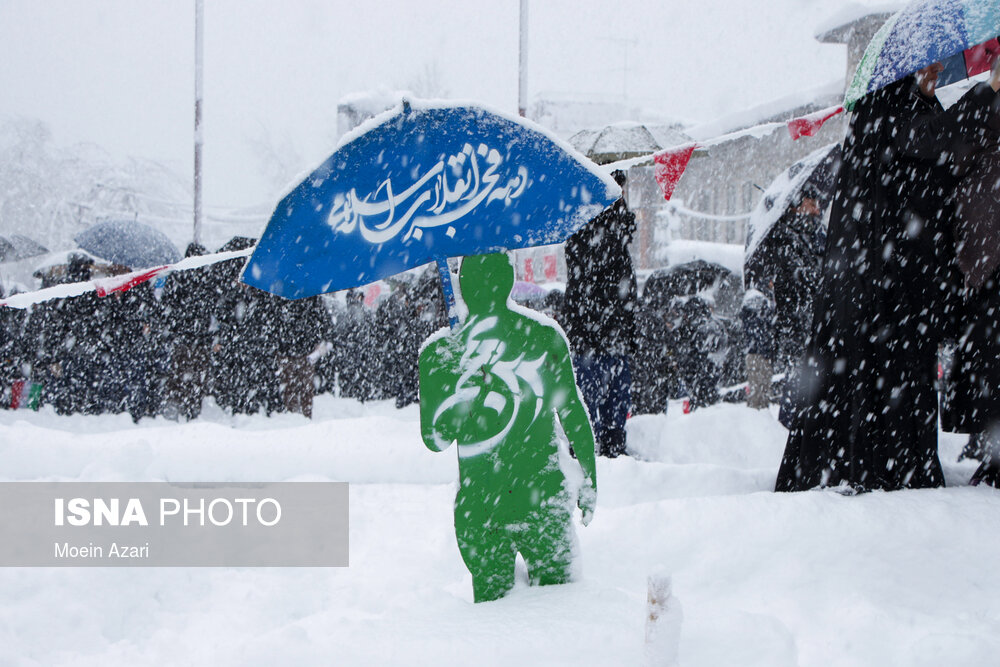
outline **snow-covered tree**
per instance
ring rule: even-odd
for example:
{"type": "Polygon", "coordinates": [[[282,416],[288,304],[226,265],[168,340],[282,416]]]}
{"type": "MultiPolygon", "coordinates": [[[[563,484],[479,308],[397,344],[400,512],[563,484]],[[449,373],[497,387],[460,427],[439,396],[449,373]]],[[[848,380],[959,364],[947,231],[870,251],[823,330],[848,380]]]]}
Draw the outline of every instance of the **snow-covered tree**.
{"type": "Polygon", "coordinates": [[[99,220],[109,218],[137,218],[155,226],[169,225],[177,215],[177,203],[190,201],[190,187],[178,175],[161,163],[139,158],[116,159],[93,144],[79,144],[68,147],[55,146],[49,127],[39,120],[20,117],[0,119],[0,228],[3,233],[20,233],[35,239],[53,249],[72,247],[74,235],[99,220]]]}

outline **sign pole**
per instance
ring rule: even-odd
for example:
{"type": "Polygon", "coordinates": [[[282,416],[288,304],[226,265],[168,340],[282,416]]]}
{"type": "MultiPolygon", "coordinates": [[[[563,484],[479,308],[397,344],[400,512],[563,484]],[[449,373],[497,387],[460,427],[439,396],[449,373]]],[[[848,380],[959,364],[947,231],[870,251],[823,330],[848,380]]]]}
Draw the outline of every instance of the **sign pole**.
{"type": "Polygon", "coordinates": [[[520,0],[519,27],[519,87],[518,108],[519,114],[522,118],[526,116],[527,98],[527,76],[528,30],[528,0],[520,0]]]}
{"type": "Polygon", "coordinates": [[[195,117],[194,138],[194,164],[193,243],[201,243],[202,221],[202,149],[203,143],[202,120],[203,74],[203,0],[195,0],[195,96],[194,113],[195,117]]]}
{"type": "Polygon", "coordinates": [[[448,265],[447,258],[437,257],[436,262],[441,280],[443,294],[450,326],[452,330],[458,329],[460,323],[457,311],[457,304],[452,281],[451,273],[448,265]]]}

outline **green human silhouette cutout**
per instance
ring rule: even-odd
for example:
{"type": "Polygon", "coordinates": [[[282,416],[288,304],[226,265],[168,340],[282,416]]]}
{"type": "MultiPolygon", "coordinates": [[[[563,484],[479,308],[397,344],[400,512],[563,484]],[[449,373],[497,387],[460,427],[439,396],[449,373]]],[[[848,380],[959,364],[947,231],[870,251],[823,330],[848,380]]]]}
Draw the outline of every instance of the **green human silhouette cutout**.
{"type": "Polygon", "coordinates": [[[460,483],[455,502],[455,532],[463,560],[472,574],[475,602],[498,599],[513,587],[516,553],[522,553],[532,584],[543,585],[569,582],[576,539],[572,524],[572,499],[559,463],[557,418],[585,475],[576,503],[582,509],[584,526],[590,522],[597,501],[594,436],[584,404],[577,389],[566,336],[550,322],[508,302],[514,279],[512,266],[506,254],[467,256],[461,265],[459,284],[469,315],[459,330],[431,339],[420,354],[420,401],[422,438],[429,449],[440,452],[457,441],[460,483]]]}

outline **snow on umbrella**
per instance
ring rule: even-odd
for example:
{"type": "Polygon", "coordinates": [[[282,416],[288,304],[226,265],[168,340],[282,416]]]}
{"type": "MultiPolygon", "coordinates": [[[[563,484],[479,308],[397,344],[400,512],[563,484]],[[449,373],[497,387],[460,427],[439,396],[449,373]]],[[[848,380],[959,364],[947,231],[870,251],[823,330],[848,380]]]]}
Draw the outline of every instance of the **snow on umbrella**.
{"type": "Polygon", "coordinates": [[[633,122],[622,122],[609,125],[600,130],[581,130],[568,139],[570,144],[597,164],[604,164],[655,153],[663,148],[646,126],[633,122]]]}
{"type": "Polygon", "coordinates": [[[1000,49],[995,38],[1000,34],[1000,5],[994,0],[921,0],[912,3],[892,16],[874,36],[865,51],[846,94],[844,104],[846,109],[853,110],[855,103],[867,94],[884,87],[936,62],[946,64],[939,80],[941,86],[988,70],[993,57],[1000,49]]]}
{"type": "Polygon", "coordinates": [[[798,203],[797,197],[807,183],[812,184],[820,196],[819,206],[823,210],[832,198],[840,157],[840,144],[834,143],[816,150],[792,165],[775,178],[751,213],[748,221],[746,245],[743,262],[748,263],[776,223],[790,206],[798,203]]]}
{"type": "Polygon", "coordinates": [[[643,288],[643,301],[655,309],[666,311],[674,298],[692,296],[707,291],[711,292],[711,299],[715,301],[715,294],[723,283],[733,282],[733,272],[721,265],[700,259],[657,270],[649,276],[643,288]]]}
{"type": "Polygon", "coordinates": [[[6,237],[0,236],[0,262],[14,262],[42,255],[49,253],[48,249],[37,242],[25,236],[18,234],[13,234],[6,237]]]}
{"type": "MultiPolygon", "coordinates": [[[[244,272],[244,283],[292,299],[360,286],[433,261],[438,263],[446,296],[452,291],[446,259],[561,242],[621,196],[617,184],[574,150],[529,121],[472,105],[422,104],[404,102],[401,106],[369,121],[344,138],[330,157],[289,192],[278,204],[244,272]]],[[[455,325],[453,296],[449,296],[449,315],[455,325]]]]}
{"type": "Polygon", "coordinates": [[[135,221],[119,220],[99,222],[85,230],[75,237],[78,247],[109,262],[137,269],[146,268],[178,262],[182,257],[181,253],[165,234],[149,226],[135,221]]]}

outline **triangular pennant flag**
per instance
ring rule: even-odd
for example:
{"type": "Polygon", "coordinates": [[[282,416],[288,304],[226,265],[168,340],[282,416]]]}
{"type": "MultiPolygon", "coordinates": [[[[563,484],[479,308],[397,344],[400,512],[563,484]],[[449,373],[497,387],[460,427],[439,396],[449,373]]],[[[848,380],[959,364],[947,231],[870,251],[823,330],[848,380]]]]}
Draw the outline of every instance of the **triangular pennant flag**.
{"type": "Polygon", "coordinates": [[[663,151],[654,155],[655,168],[654,173],[655,179],[662,191],[666,200],[670,200],[678,181],[683,174],[694,150],[699,146],[695,143],[690,143],[663,151]]]}
{"type": "Polygon", "coordinates": [[[126,291],[153,278],[158,276],[170,268],[169,264],[139,272],[135,272],[111,278],[94,280],[95,289],[99,297],[104,297],[112,293],[120,291],[126,291]]]}
{"type": "Polygon", "coordinates": [[[843,106],[837,106],[828,108],[800,117],[791,119],[787,124],[790,136],[794,141],[804,136],[813,136],[822,126],[826,121],[842,112],[844,110],[843,106]]]}

